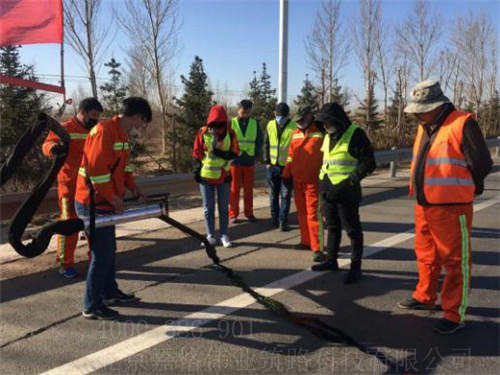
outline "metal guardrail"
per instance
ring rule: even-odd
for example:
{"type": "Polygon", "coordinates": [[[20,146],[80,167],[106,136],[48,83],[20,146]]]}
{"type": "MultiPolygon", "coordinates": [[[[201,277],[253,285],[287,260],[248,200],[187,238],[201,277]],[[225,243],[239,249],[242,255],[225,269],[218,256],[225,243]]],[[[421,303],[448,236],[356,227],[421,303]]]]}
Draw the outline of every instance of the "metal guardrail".
{"type": "MultiPolygon", "coordinates": [[[[176,175],[169,175],[146,178],[138,178],[137,182],[146,195],[152,195],[159,194],[168,190],[172,194],[185,194],[198,191],[198,186],[193,180],[192,174],[178,174],[176,175]]],[[[393,149],[380,151],[375,152],[376,163],[378,167],[390,163],[390,173],[391,177],[396,177],[397,167],[397,162],[408,161],[412,158],[412,148],[393,149]]],[[[0,195],[0,220],[9,220],[17,210],[21,203],[25,201],[30,193],[15,193],[0,195]]],[[[52,188],[47,195],[37,212],[39,214],[58,212],[58,205],[57,188],[52,188]]],[[[500,138],[485,140],[489,148],[496,147],[496,157],[500,157],[500,138]]],[[[265,177],[265,166],[257,165],[255,177],[256,181],[264,181],[265,177]]]]}

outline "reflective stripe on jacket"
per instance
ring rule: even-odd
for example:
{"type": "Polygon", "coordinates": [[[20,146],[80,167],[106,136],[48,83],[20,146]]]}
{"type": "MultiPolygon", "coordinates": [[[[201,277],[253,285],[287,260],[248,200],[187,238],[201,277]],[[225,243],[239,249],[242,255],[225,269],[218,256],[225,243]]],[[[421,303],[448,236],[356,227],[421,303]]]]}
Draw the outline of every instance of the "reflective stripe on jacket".
{"type": "Polygon", "coordinates": [[[290,121],[283,130],[280,139],[278,139],[278,134],[277,127],[278,125],[274,119],[268,123],[267,128],[267,133],[269,141],[270,148],[269,153],[270,159],[270,163],[273,165],[285,166],[288,155],[288,152],[292,137],[293,133],[296,128],[296,124],[294,121],[290,121]]]}
{"type": "Polygon", "coordinates": [[[231,122],[231,126],[235,133],[239,144],[240,156],[244,151],[250,156],[255,156],[255,151],[257,135],[257,123],[255,119],[251,118],[249,119],[245,134],[243,134],[238,121],[238,117],[234,117],[231,122]]]}
{"type": "Polygon", "coordinates": [[[422,125],[419,125],[413,149],[413,157],[410,174],[410,195],[414,195],[414,179],[416,166],[424,163],[423,193],[427,202],[431,204],[456,204],[471,203],[474,197],[475,185],[462,150],[463,131],[465,123],[473,114],[464,112],[453,111],[445,120],[438,130],[429,147],[427,153],[419,157],[418,153],[424,130],[422,125]]]}
{"type": "Polygon", "coordinates": [[[355,171],[358,163],[357,159],[350,155],[348,151],[350,142],[353,134],[357,127],[355,124],[351,124],[344,132],[339,140],[334,147],[330,151],[330,135],[328,134],[325,136],[322,147],[323,155],[323,164],[319,176],[322,181],[325,175],[329,178],[330,182],[334,185],[338,184],[348,178],[351,172],[355,171]]]}

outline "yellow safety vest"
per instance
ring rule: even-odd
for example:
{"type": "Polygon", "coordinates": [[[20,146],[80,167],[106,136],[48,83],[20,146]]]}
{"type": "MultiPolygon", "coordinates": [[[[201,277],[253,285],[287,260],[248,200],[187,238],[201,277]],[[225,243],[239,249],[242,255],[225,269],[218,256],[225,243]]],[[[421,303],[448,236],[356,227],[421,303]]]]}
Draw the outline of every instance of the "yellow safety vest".
{"type": "MultiPolygon", "coordinates": [[[[204,158],[202,160],[202,166],[200,174],[201,178],[214,179],[219,179],[221,176],[221,168],[223,168],[228,172],[230,168],[230,162],[213,154],[213,143],[214,135],[208,132],[203,135],[203,141],[206,146],[206,150],[204,154],[204,158]]],[[[231,141],[229,133],[226,133],[226,137],[224,138],[222,151],[229,151],[231,146],[231,141]]]]}
{"type": "Polygon", "coordinates": [[[321,150],[323,153],[323,164],[318,179],[323,180],[324,176],[327,175],[331,183],[335,185],[347,179],[351,172],[355,171],[358,163],[357,159],[350,155],[348,151],[350,142],[353,134],[357,127],[355,124],[351,124],[345,131],[331,151],[329,149],[330,141],[330,137],[329,133],[325,136],[321,150]]]}
{"type": "Polygon", "coordinates": [[[241,130],[237,117],[233,117],[231,122],[231,126],[235,133],[239,144],[240,156],[244,151],[251,157],[255,156],[255,145],[257,137],[257,123],[255,119],[251,118],[249,119],[246,131],[244,135],[241,130]]]}
{"type": "Polygon", "coordinates": [[[271,120],[267,126],[267,131],[270,147],[270,158],[271,164],[277,164],[281,166],[285,166],[287,160],[288,154],[288,150],[290,146],[292,138],[293,133],[295,130],[297,125],[294,121],[290,121],[283,131],[279,140],[278,141],[278,137],[277,124],[275,120],[271,120]]]}

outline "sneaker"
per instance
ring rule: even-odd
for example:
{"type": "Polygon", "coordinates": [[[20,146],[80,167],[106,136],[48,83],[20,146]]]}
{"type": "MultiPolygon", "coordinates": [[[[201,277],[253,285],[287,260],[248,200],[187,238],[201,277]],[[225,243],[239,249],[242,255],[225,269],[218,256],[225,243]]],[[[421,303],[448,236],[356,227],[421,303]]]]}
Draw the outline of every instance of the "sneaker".
{"type": "Polygon", "coordinates": [[[247,220],[251,223],[256,223],[258,221],[256,217],[252,215],[252,216],[247,217],[247,220]]]}
{"type": "Polygon", "coordinates": [[[339,269],[338,263],[337,260],[326,260],[317,265],[313,265],[311,268],[312,271],[328,271],[326,270],[334,271],[338,271],[339,269]]]}
{"type": "Polygon", "coordinates": [[[443,318],[437,324],[434,329],[435,332],[442,334],[451,334],[465,327],[465,323],[456,323],[447,319],[443,318]]]}
{"type": "Polygon", "coordinates": [[[301,244],[303,243],[299,243],[294,245],[293,244],[292,249],[297,250],[308,250],[310,249],[309,245],[301,244]]]}
{"type": "MultiPolygon", "coordinates": [[[[216,238],[212,235],[210,234],[206,236],[206,238],[210,245],[215,246],[217,242],[216,238]]],[[[202,243],[201,246],[204,247],[204,243],[202,243]]]]}
{"type": "Polygon", "coordinates": [[[113,297],[107,298],[103,298],[103,302],[106,306],[113,305],[119,303],[124,303],[129,302],[135,299],[136,298],[134,294],[133,293],[129,294],[124,293],[120,290],[118,289],[116,293],[113,297]]]}
{"type": "Polygon", "coordinates": [[[221,242],[223,246],[223,247],[227,248],[232,247],[232,244],[229,239],[228,235],[222,235],[221,238],[221,242]]]}
{"type": "Polygon", "coordinates": [[[111,309],[106,306],[90,311],[88,310],[84,310],[82,314],[86,319],[97,320],[112,320],[116,319],[119,315],[119,313],[115,310],[111,309]]]}
{"type": "Polygon", "coordinates": [[[237,222],[237,218],[235,217],[230,217],[229,220],[230,224],[236,224],[237,222]]]}
{"type": "Polygon", "coordinates": [[[313,254],[313,262],[319,263],[322,262],[326,261],[326,255],[321,251],[315,251],[313,254]]]}
{"type": "Polygon", "coordinates": [[[425,304],[413,298],[409,298],[409,299],[402,301],[401,301],[397,303],[398,307],[403,309],[424,310],[435,310],[436,306],[435,305],[425,304]]]}
{"type": "Polygon", "coordinates": [[[74,267],[66,267],[68,268],[61,267],[59,270],[59,274],[67,278],[73,278],[77,276],[77,273],[74,267]]]}

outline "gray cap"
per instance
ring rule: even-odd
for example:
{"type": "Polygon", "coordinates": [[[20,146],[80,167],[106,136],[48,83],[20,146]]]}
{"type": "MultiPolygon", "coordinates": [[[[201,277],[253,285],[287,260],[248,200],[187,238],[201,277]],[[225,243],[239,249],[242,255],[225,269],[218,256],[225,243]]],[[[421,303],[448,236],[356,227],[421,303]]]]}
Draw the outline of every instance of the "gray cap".
{"type": "Polygon", "coordinates": [[[442,105],[451,102],[444,94],[440,86],[439,81],[433,80],[426,80],[417,84],[412,90],[409,103],[404,110],[407,113],[424,113],[432,111],[442,105]]]}

